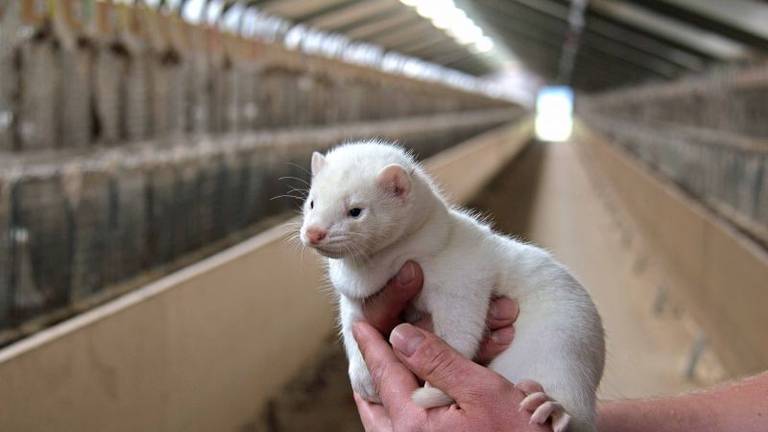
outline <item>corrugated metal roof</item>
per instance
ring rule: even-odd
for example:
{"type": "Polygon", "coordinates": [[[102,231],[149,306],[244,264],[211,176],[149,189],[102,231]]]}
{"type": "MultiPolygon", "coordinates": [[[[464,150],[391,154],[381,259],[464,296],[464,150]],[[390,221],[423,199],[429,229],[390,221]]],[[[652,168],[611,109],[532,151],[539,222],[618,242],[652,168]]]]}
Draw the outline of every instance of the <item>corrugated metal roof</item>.
{"type": "Polygon", "coordinates": [[[341,33],[353,40],[364,41],[476,75],[495,72],[513,57],[547,81],[565,80],[581,90],[593,91],[649,80],[663,80],[703,71],[718,64],[745,62],[764,58],[768,45],[768,3],[748,0],[594,0],[589,1],[584,12],[584,26],[574,35],[572,10],[578,0],[401,0],[243,0],[242,2],[274,15],[324,31],[341,33]],[[495,42],[494,50],[478,50],[477,45],[459,41],[416,10],[424,2],[454,5],[460,9],[495,42]],[[569,47],[575,53],[571,73],[563,75],[565,44],[577,45],[569,47]]]}

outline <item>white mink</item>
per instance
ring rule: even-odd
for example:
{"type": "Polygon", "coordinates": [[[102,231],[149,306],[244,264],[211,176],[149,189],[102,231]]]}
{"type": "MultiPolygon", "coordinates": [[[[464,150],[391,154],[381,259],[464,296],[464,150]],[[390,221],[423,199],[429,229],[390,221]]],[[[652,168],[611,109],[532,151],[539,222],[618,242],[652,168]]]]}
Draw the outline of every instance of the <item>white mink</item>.
{"type": "MultiPolygon", "coordinates": [[[[448,205],[433,182],[412,156],[399,147],[388,143],[370,141],[342,145],[331,150],[325,156],[314,152],[312,159],[312,185],[304,207],[304,219],[300,234],[301,241],[327,257],[330,279],[339,295],[341,331],[349,362],[349,375],[354,390],[367,400],[379,401],[367,369],[351,332],[351,324],[362,316],[362,302],[385,286],[407,260],[413,260],[421,266],[425,276],[422,292],[413,302],[417,310],[431,314],[435,333],[467,358],[473,358],[485,331],[487,310],[492,295],[505,296],[518,300],[520,313],[515,324],[515,338],[511,346],[488,366],[511,381],[532,380],[541,384],[546,394],[563,407],[567,416],[558,408],[551,415],[555,430],[563,430],[570,419],[569,431],[594,431],[595,394],[603,372],[605,351],[602,323],[593,302],[580,284],[544,250],[499,234],[464,210],[448,205]]],[[[453,402],[438,389],[426,387],[414,393],[414,401],[424,407],[444,405],[453,402]]]]}

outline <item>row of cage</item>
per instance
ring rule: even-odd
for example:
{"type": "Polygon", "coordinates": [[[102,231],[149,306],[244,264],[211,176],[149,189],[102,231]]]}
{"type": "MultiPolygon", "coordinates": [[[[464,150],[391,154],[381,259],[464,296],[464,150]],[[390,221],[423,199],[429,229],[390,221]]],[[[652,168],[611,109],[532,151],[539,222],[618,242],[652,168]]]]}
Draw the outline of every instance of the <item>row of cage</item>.
{"type": "Polygon", "coordinates": [[[664,123],[716,131],[726,131],[757,140],[768,140],[768,68],[768,64],[742,69],[730,69],[713,72],[706,76],[662,84],[652,84],[609,93],[592,98],[590,105],[591,111],[613,117],[641,123],[651,122],[664,123]]]}
{"type": "Polygon", "coordinates": [[[768,246],[768,146],[758,140],[748,139],[727,131],[704,130],[671,124],[667,122],[649,121],[638,122],[590,112],[582,112],[581,117],[591,126],[644,162],[664,177],[677,184],[680,188],[730,221],[757,241],[768,246]]]}
{"type": "Polygon", "coordinates": [[[0,170],[0,231],[0,326],[0,330],[16,327],[32,318],[71,307],[119,283],[143,274],[149,270],[166,268],[181,257],[213,244],[272,216],[283,215],[299,208],[302,189],[307,188],[309,160],[312,152],[353,138],[380,137],[398,140],[412,149],[421,157],[426,157],[481,132],[511,120],[520,113],[508,110],[484,110],[476,112],[419,117],[411,119],[360,123],[353,125],[278,132],[262,132],[226,138],[185,140],[160,146],[153,143],[135,145],[59,160],[28,162],[23,170],[0,170]]]}
{"type": "MultiPolygon", "coordinates": [[[[159,140],[184,135],[241,133],[248,131],[351,122],[506,106],[506,101],[437,83],[430,83],[290,50],[278,44],[260,43],[205,24],[191,24],[174,15],[161,13],[145,7],[121,5],[119,10],[108,2],[96,2],[98,16],[93,27],[77,26],[77,17],[34,10],[40,2],[12,0],[0,11],[0,152],[20,152],[57,149],[83,149],[121,145],[146,140],[159,140]]],[[[57,0],[64,7],[72,2],[57,0]]]]}

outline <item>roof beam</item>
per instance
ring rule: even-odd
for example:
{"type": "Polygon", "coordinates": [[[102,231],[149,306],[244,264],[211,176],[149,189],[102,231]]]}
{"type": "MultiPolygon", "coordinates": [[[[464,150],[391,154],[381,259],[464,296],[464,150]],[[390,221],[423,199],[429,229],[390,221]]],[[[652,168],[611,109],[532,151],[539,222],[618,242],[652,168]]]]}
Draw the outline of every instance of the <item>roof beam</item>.
{"type": "Polygon", "coordinates": [[[411,55],[421,51],[428,50],[445,42],[446,41],[453,41],[447,35],[441,32],[435,32],[434,34],[425,36],[424,38],[414,43],[409,43],[391,47],[392,49],[411,55]]]}
{"type": "MultiPolygon", "coordinates": [[[[442,51],[441,53],[455,51],[463,47],[458,45],[447,35],[441,32],[436,32],[435,34],[420,41],[413,44],[392,47],[392,49],[397,50],[412,55],[429,54],[436,51],[439,53],[442,51]]],[[[465,48],[463,51],[467,51],[465,48]]]]}
{"type": "MultiPolygon", "coordinates": [[[[585,40],[597,45],[597,49],[611,53],[626,60],[644,65],[650,65],[662,74],[675,75],[681,69],[692,71],[701,71],[704,64],[702,59],[668,46],[664,46],[647,39],[640,39],[630,32],[625,31],[602,20],[588,16],[584,33],[585,40]]],[[[530,8],[526,5],[513,2],[505,2],[501,7],[497,1],[484,2],[493,6],[498,13],[503,14],[510,19],[519,20],[521,25],[533,26],[543,31],[547,31],[551,34],[557,34],[562,45],[567,27],[567,21],[562,20],[564,9],[556,9],[560,4],[539,0],[536,4],[537,8],[530,8]]]]}
{"type": "MultiPolygon", "coordinates": [[[[653,58],[645,58],[639,59],[628,53],[619,45],[610,41],[600,40],[586,33],[581,49],[593,54],[599,55],[609,61],[619,62],[629,67],[640,69],[658,76],[666,78],[673,78],[679,74],[679,69],[666,63],[661,62],[653,58]]],[[[509,19],[516,20],[511,16],[501,17],[489,14],[485,17],[490,24],[497,23],[497,32],[509,35],[519,35],[528,41],[546,45],[556,52],[555,56],[559,59],[560,53],[565,36],[566,27],[550,23],[544,26],[542,21],[534,24],[524,21],[516,22],[510,26],[509,19]],[[561,37],[543,36],[541,30],[548,26],[550,30],[549,35],[553,35],[560,27],[563,32],[561,37]]],[[[546,4],[542,2],[540,6],[546,4]]]]}
{"type": "Polygon", "coordinates": [[[590,0],[590,12],[595,12],[618,22],[666,39],[680,46],[721,61],[732,61],[747,58],[750,54],[748,48],[744,45],[716,34],[668,17],[625,2],[604,0],[590,0]]]}
{"type": "Polygon", "coordinates": [[[394,7],[368,16],[364,18],[336,27],[334,31],[347,34],[351,31],[371,24],[380,22],[389,18],[401,16],[404,11],[402,7],[394,6],[394,7]]]}
{"type": "Polygon", "coordinates": [[[347,0],[315,0],[311,1],[301,0],[268,0],[265,2],[262,0],[257,2],[257,6],[267,13],[277,15],[284,18],[293,20],[301,16],[327,9],[335,6],[347,0]]]}
{"type": "Polygon", "coordinates": [[[328,9],[300,18],[299,21],[318,29],[328,31],[332,31],[334,28],[343,26],[383,11],[394,8],[391,0],[370,0],[366,1],[352,0],[340,4],[328,9]]]}
{"type": "Polygon", "coordinates": [[[758,48],[764,51],[768,51],[768,7],[755,1],[739,0],[635,0],[634,3],[658,12],[709,30],[712,30],[727,37],[758,48]]]}
{"type": "Polygon", "coordinates": [[[352,39],[367,39],[374,38],[385,32],[389,32],[395,29],[399,29],[404,25],[422,21],[420,16],[406,10],[395,15],[369,24],[360,24],[357,27],[346,32],[347,36],[352,39]]]}
{"type": "Polygon", "coordinates": [[[464,47],[460,45],[452,39],[448,37],[444,37],[433,44],[417,49],[411,50],[411,55],[424,56],[437,56],[457,51],[458,50],[467,51],[464,47]]]}
{"type": "Polygon", "coordinates": [[[387,32],[378,37],[367,39],[371,42],[387,47],[396,46],[404,44],[429,34],[436,30],[428,21],[420,20],[405,27],[399,28],[397,32],[387,32]]]}

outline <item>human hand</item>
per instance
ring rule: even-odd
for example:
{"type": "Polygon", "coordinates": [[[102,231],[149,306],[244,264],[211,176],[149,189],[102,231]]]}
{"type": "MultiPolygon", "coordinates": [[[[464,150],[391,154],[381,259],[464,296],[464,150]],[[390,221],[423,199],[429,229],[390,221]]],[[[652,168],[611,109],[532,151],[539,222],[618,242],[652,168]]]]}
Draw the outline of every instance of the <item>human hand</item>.
{"type": "MultiPolygon", "coordinates": [[[[363,310],[366,321],[384,335],[388,335],[394,327],[402,322],[402,315],[411,300],[420,293],[424,279],[421,268],[417,263],[409,261],[400,270],[396,276],[392,278],[380,292],[365,301],[363,310]]],[[[486,321],[488,331],[481,343],[475,360],[482,364],[487,364],[510,345],[514,336],[514,323],[518,314],[518,303],[506,297],[500,297],[492,300],[486,321]]],[[[432,330],[431,320],[428,316],[415,323],[420,328],[432,330]]]]}
{"type": "Polygon", "coordinates": [[[550,431],[548,427],[530,423],[530,413],[517,409],[525,395],[511,383],[498,374],[463,357],[433,334],[408,324],[401,324],[394,329],[390,337],[392,349],[382,337],[378,330],[365,322],[357,322],[353,328],[353,332],[382,401],[382,405],[370,403],[355,394],[355,400],[366,432],[455,431],[550,431]],[[430,409],[423,409],[412,402],[411,395],[419,386],[417,377],[442,390],[457,402],[449,406],[430,409]]]}

